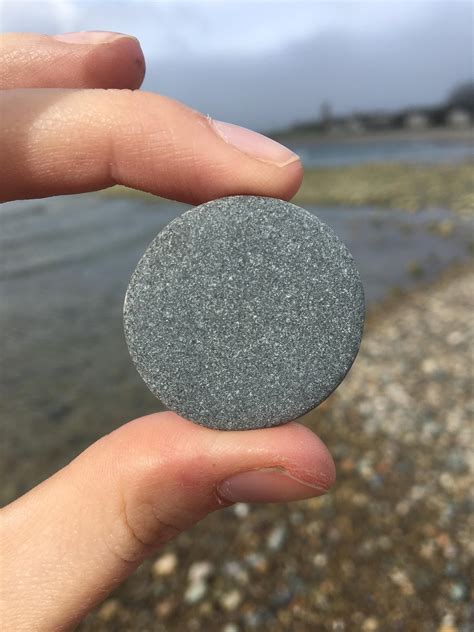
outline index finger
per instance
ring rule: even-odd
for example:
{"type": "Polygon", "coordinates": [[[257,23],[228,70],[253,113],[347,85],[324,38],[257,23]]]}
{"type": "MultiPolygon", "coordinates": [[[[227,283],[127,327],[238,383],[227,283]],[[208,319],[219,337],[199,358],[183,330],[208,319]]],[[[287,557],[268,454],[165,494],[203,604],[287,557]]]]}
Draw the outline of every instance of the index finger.
{"type": "Polygon", "coordinates": [[[118,183],[180,201],[196,203],[231,194],[254,194],[289,199],[301,185],[302,169],[298,156],[283,146],[263,136],[236,126],[213,121],[199,113],[173,100],[156,94],[124,90],[99,90],[26,89],[2,91],[0,103],[2,117],[0,171],[2,175],[2,201],[98,190],[118,183]]]}

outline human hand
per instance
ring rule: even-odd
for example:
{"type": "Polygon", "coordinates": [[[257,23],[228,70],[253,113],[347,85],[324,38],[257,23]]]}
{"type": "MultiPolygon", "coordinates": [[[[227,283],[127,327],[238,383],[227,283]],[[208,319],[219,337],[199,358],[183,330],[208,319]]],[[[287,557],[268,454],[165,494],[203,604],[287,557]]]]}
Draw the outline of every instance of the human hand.
{"type": "MultiPolygon", "coordinates": [[[[296,500],[324,494],[334,481],[334,464],[325,446],[310,430],[295,422],[277,428],[236,432],[220,432],[195,425],[168,411],[132,421],[98,441],[59,472],[2,510],[2,547],[1,552],[2,610],[0,618],[5,630],[65,630],[74,625],[147,557],[169,540],[214,510],[236,502],[274,502],[296,500]]],[[[142,82],[145,66],[140,46],[134,38],[117,34],[92,33],[67,36],[64,40],[29,34],[7,34],[0,41],[1,132],[2,201],[97,190],[118,183],[194,204],[230,194],[257,194],[289,199],[297,191],[303,174],[298,158],[282,146],[249,131],[218,123],[170,99],[153,94],[134,91],[142,82]]]]}

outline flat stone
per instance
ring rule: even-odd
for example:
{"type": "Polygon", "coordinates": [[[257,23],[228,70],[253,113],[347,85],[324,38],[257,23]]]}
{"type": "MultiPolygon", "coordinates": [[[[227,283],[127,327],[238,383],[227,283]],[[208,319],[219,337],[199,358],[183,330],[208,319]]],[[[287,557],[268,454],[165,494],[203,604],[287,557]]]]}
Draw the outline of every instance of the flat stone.
{"type": "Polygon", "coordinates": [[[124,328],[131,356],[146,385],[169,408],[186,418],[203,425],[224,430],[252,429],[279,425],[301,416],[321,403],[340,384],[356,357],[362,336],[364,316],[364,294],[359,274],[350,253],[330,228],[309,212],[290,203],[271,198],[248,196],[233,196],[212,201],[189,210],[166,226],[148,247],[131,278],[124,303],[124,328]]]}

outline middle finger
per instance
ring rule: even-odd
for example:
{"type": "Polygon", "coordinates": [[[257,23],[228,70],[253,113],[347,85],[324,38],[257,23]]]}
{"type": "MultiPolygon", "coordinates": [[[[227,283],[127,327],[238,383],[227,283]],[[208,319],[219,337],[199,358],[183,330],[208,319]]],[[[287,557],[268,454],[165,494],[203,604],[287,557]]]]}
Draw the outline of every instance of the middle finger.
{"type": "Polygon", "coordinates": [[[145,67],[144,57],[138,40],[131,36],[118,33],[91,31],[92,32],[73,33],[57,36],[49,36],[31,33],[11,33],[0,36],[0,89],[29,88],[122,88],[139,89],[144,77],[145,67]]]}

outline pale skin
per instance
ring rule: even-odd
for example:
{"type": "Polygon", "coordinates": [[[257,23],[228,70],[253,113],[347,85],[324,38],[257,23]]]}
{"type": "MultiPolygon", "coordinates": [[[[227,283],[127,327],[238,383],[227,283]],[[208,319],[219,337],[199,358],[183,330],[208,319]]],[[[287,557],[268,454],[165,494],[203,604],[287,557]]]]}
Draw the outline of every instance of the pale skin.
{"type": "MultiPolygon", "coordinates": [[[[235,502],[287,502],[325,494],[335,480],[334,463],[325,445],[308,429],[295,421],[277,428],[237,432],[220,432],[198,426],[167,411],[129,422],[95,443],[59,472],[1,510],[1,628],[18,632],[69,630],[149,556],[170,540],[215,510],[235,502]]],[[[144,76],[145,64],[138,40],[127,35],[98,33],[68,35],[58,38],[33,34],[7,34],[0,38],[0,144],[0,200],[4,201],[98,190],[118,183],[184,202],[198,203],[226,195],[251,194],[290,199],[301,185],[302,167],[297,155],[250,132],[222,125],[170,98],[138,91],[144,76]]]]}

